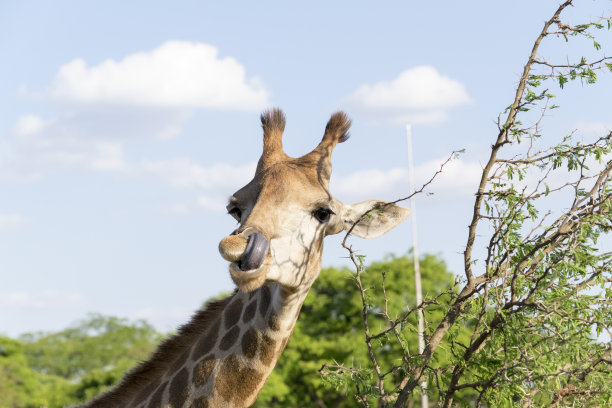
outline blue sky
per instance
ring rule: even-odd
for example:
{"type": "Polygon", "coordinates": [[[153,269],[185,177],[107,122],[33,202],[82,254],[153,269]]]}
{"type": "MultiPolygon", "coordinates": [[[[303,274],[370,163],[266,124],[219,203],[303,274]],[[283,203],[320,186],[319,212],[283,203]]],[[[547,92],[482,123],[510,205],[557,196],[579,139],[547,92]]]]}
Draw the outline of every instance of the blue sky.
{"type": "MultiPolygon", "coordinates": [[[[420,251],[441,254],[453,272],[459,272],[475,183],[495,135],[497,114],[513,100],[513,90],[534,40],[558,1],[380,2],[195,2],[107,1],[3,2],[0,6],[0,76],[0,251],[0,331],[13,336],[26,331],[59,329],[92,312],[147,319],[166,331],[185,321],[205,299],[233,288],[226,265],[217,252],[218,242],[236,226],[223,209],[227,197],[251,177],[262,147],[258,113],[271,106],[281,107],[288,116],[284,142],[287,153],[298,157],[316,147],[330,113],[342,108],[353,118],[352,138],[334,151],[334,177],[330,188],[337,198],[348,203],[372,198],[395,199],[408,194],[405,122],[412,122],[417,183],[426,180],[451,151],[465,147],[466,153],[447,170],[432,188],[434,195],[417,199],[420,251]]],[[[575,129],[588,139],[612,127],[609,104],[610,74],[603,74],[597,88],[573,84],[558,94],[561,108],[548,118],[545,127],[553,141],[575,129]]],[[[389,253],[404,254],[412,244],[409,222],[377,240],[352,243],[373,261],[389,253]]],[[[569,13],[572,24],[610,13],[610,1],[580,1],[569,13]]],[[[566,49],[544,43],[542,55],[558,60],[592,51],[588,43],[573,43],[566,49]]],[[[347,265],[337,236],[327,240],[323,265],[347,265]]],[[[605,31],[600,43],[610,45],[610,31],[605,31]]]]}

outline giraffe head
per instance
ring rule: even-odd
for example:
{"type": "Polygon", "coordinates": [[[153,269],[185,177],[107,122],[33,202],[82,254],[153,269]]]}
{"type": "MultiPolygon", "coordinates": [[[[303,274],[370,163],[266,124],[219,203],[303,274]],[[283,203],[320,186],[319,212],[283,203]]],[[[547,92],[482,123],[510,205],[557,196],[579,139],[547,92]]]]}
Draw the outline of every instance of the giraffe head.
{"type": "Polygon", "coordinates": [[[230,275],[241,291],[253,291],[267,282],[276,282],[288,290],[309,289],[320,271],[321,256],[324,237],[349,229],[352,234],[364,238],[374,238],[384,234],[407,218],[410,211],[405,208],[378,200],[371,200],[352,205],[343,204],[332,196],[329,190],[329,182],[331,174],[331,153],[336,145],[347,140],[350,121],[342,111],[333,114],[327,124],[322,140],[313,151],[299,158],[292,158],[285,154],[282,148],[282,135],[285,125],[285,117],[282,111],[276,109],[262,114],[261,119],[263,130],[263,153],[258,163],[254,178],[245,186],[232,195],[227,206],[228,211],[239,223],[239,227],[229,236],[223,239],[219,246],[220,253],[230,264],[230,275]]]}

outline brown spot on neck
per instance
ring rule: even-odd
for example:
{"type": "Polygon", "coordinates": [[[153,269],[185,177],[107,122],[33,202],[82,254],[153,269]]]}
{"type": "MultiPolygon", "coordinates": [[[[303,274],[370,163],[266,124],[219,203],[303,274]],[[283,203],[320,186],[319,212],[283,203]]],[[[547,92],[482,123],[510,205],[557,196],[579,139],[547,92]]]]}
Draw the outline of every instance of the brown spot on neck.
{"type": "Polygon", "coordinates": [[[242,351],[244,356],[250,359],[254,358],[260,345],[261,339],[261,335],[258,331],[251,327],[244,334],[241,341],[242,351]]]}
{"type": "Polygon", "coordinates": [[[161,384],[155,393],[151,398],[150,403],[149,401],[148,407],[153,408],[161,407],[161,402],[163,395],[164,392],[166,388],[167,384],[161,384]]]}
{"type": "Polygon", "coordinates": [[[222,399],[229,403],[235,402],[239,406],[246,406],[245,401],[252,400],[264,378],[262,373],[242,363],[236,355],[232,354],[223,361],[219,371],[226,374],[218,377],[215,386],[215,390],[222,399]]]}
{"type": "Polygon", "coordinates": [[[281,322],[280,318],[277,313],[273,312],[269,315],[268,324],[269,328],[273,331],[279,331],[281,326],[281,322]]]}
{"type": "Polygon", "coordinates": [[[227,332],[223,337],[220,342],[219,346],[220,350],[225,351],[232,347],[236,342],[240,333],[240,328],[237,326],[235,326],[227,332]]]}
{"type": "Polygon", "coordinates": [[[241,314],[242,314],[243,304],[242,300],[236,295],[235,298],[231,304],[227,307],[224,314],[225,321],[224,328],[228,329],[236,324],[240,318],[241,314]]]}
{"type": "Polygon", "coordinates": [[[207,397],[203,396],[204,397],[197,398],[193,401],[192,405],[189,406],[189,408],[209,408],[209,401],[207,397]]]}
{"type": "Polygon", "coordinates": [[[217,363],[213,355],[207,355],[198,362],[195,366],[192,374],[193,380],[196,386],[199,387],[205,384],[212,372],[217,363]]]}
{"type": "Polygon", "coordinates": [[[200,340],[197,345],[194,349],[192,355],[192,359],[197,359],[197,358],[210,352],[215,345],[218,337],[218,333],[220,328],[220,319],[217,319],[204,336],[200,340]]]}
{"type": "Polygon", "coordinates": [[[259,310],[261,317],[265,317],[271,303],[271,292],[268,286],[263,286],[260,291],[261,293],[259,305],[259,310]]]}
{"type": "Polygon", "coordinates": [[[184,368],[176,374],[173,379],[170,385],[169,390],[169,404],[171,408],[182,408],[184,404],[188,397],[189,392],[188,385],[188,381],[189,375],[187,370],[188,369],[184,368]]]}
{"type": "Polygon", "coordinates": [[[156,389],[159,385],[161,381],[160,378],[157,378],[146,386],[146,387],[142,389],[140,393],[134,399],[131,404],[133,405],[137,405],[142,402],[152,394],[156,389]]]}
{"type": "Polygon", "coordinates": [[[186,363],[188,359],[191,352],[191,349],[187,349],[180,357],[176,359],[176,360],[173,364],[170,369],[171,372],[176,372],[180,370],[186,363]]]}
{"type": "Polygon", "coordinates": [[[257,300],[253,300],[247,307],[243,315],[243,320],[242,318],[243,323],[247,323],[251,321],[255,315],[257,304],[257,300]]]}
{"type": "Polygon", "coordinates": [[[276,343],[273,339],[268,336],[264,334],[261,339],[260,354],[260,360],[264,365],[269,366],[273,362],[276,355],[275,351],[276,349],[276,343]]]}

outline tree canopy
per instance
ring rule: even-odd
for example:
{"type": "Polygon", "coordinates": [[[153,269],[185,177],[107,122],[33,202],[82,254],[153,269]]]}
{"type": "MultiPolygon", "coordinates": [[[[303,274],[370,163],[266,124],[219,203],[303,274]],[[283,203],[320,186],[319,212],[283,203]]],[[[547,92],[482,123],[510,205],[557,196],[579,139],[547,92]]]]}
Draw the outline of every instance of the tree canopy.
{"type": "Polygon", "coordinates": [[[26,334],[17,339],[0,337],[0,370],[0,408],[29,407],[61,407],[86,400],[99,393],[119,380],[125,371],[148,356],[162,337],[152,326],[144,321],[130,322],[125,319],[92,314],[73,326],[55,333],[34,333],[26,334]]]}
{"type": "MultiPolygon", "coordinates": [[[[29,407],[59,407],[84,401],[100,393],[117,382],[129,368],[146,358],[163,336],[145,321],[131,322],[125,319],[92,314],[69,328],[53,333],[30,333],[15,339],[0,337],[0,408],[29,407]]],[[[362,306],[359,292],[353,280],[354,273],[346,268],[324,268],[305,301],[292,337],[256,402],[255,407],[354,407],[359,405],[354,398],[355,384],[350,375],[339,379],[321,375],[319,371],[324,364],[368,364],[367,350],[361,326],[362,306]]],[[[372,286],[371,308],[378,313],[382,313],[381,278],[384,272],[386,292],[394,297],[387,310],[388,316],[402,316],[414,306],[413,258],[389,255],[385,260],[371,263],[363,281],[372,286]]],[[[453,285],[453,277],[440,257],[426,254],[421,260],[424,292],[433,296],[453,285]]],[[[376,350],[385,354],[385,364],[390,367],[402,363],[397,354],[400,348],[384,336],[376,344],[376,350]]],[[[407,347],[416,350],[416,338],[409,329],[416,324],[414,320],[407,320],[402,336],[407,347]]],[[[387,324],[382,315],[373,314],[369,318],[373,327],[383,330],[387,324]]],[[[428,309],[427,318],[433,321],[439,319],[444,307],[428,309]]],[[[446,305],[451,298],[447,295],[437,298],[439,305],[446,305]]],[[[441,350],[436,356],[437,361],[445,361],[447,353],[441,350]]]]}
{"type": "MultiPolygon", "coordinates": [[[[352,407],[359,406],[353,396],[356,392],[355,387],[367,383],[352,376],[372,376],[371,372],[367,370],[342,376],[322,376],[318,373],[325,364],[352,364],[356,366],[367,366],[369,359],[362,326],[362,302],[350,269],[324,268],[307,296],[292,336],[256,403],[255,407],[352,407]]],[[[385,289],[391,301],[387,304],[386,314],[395,318],[406,314],[415,304],[413,259],[407,256],[399,257],[390,255],[385,260],[371,263],[363,277],[364,285],[371,289],[368,307],[374,312],[368,316],[371,326],[382,332],[387,326],[387,321],[382,315],[385,307],[381,289],[383,273],[385,277],[385,289]]],[[[448,289],[453,283],[453,275],[447,270],[443,259],[433,255],[426,255],[420,260],[423,279],[423,291],[433,296],[448,289]]],[[[397,344],[389,340],[391,332],[376,341],[375,349],[383,355],[383,364],[390,369],[401,364],[402,355],[397,344]]],[[[408,348],[416,352],[418,339],[408,327],[416,327],[416,321],[412,318],[403,323],[405,329],[399,331],[402,340],[408,348]]],[[[432,307],[427,312],[427,320],[438,321],[444,308],[432,307]]],[[[450,297],[446,295],[436,299],[442,305],[448,303],[450,297]]],[[[436,356],[436,360],[445,361],[445,352],[441,350],[436,356]]]]}

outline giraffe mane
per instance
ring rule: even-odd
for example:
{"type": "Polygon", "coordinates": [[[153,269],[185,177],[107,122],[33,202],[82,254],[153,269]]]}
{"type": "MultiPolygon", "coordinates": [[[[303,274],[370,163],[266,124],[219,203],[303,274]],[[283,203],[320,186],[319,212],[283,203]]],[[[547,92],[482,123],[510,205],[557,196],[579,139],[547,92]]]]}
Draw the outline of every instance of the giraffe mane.
{"type": "Polygon", "coordinates": [[[119,383],[109,390],[82,406],[89,408],[104,408],[110,406],[107,404],[119,404],[129,402],[141,388],[145,387],[157,378],[190,346],[195,342],[198,337],[205,333],[222,313],[225,308],[231,301],[238,290],[236,289],[232,294],[224,299],[208,302],[204,308],[197,311],[188,323],[181,326],[175,334],[162,341],[148,358],[127,372],[119,383]]]}

